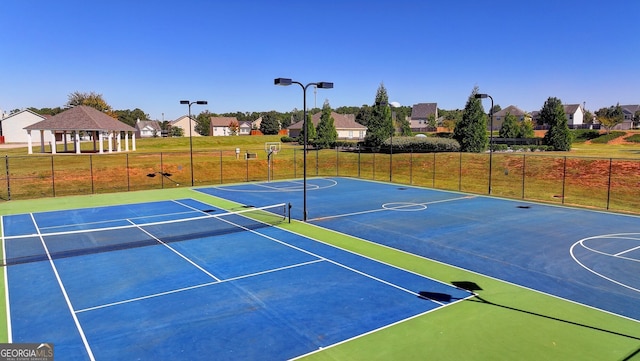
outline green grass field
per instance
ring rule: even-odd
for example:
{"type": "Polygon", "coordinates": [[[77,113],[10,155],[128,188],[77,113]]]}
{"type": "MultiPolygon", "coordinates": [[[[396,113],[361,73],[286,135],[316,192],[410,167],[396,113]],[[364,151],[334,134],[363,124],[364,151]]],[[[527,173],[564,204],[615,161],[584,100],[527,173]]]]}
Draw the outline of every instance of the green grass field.
{"type": "MultiPolygon", "coordinates": [[[[304,360],[403,360],[418,359],[443,360],[640,360],[640,323],[461,269],[300,222],[293,221],[283,227],[315,239],[448,283],[455,281],[473,281],[484,289],[478,292],[480,297],[455,304],[391,326],[307,356],[304,360]]],[[[169,189],[16,201],[4,203],[0,214],[8,214],[120,204],[189,197],[230,209],[238,205],[184,188],[169,189]]],[[[6,327],[2,327],[1,341],[7,340],[6,327]]],[[[0,306],[6,307],[3,296],[0,306]]]]}

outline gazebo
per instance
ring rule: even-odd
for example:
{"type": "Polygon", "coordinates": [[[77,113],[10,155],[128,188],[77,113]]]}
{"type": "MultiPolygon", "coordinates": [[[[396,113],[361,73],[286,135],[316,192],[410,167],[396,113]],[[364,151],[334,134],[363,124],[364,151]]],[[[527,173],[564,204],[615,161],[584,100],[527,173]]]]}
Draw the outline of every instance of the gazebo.
{"type": "Polygon", "coordinates": [[[76,154],[80,154],[80,132],[83,132],[92,134],[93,146],[93,152],[104,153],[103,143],[106,137],[107,145],[107,151],[111,154],[114,150],[120,153],[122,135],[124,135],[125,145],[125,151],[129,151],[129,134],[131,134],[132,144],[132,150],[136,151],[135,138],[135,128],[121,122],[98,110],[88,106],[81,105],[72,108],[47,119],[23,128],[28,132],[28,154],[33,154],[32,145],[32,137],[31,132],[35,130],[40,132],[40,137],[41,153],[44,153],[45,145],[44,137],[45,131],[51,132],[51,150],[52,154],[56,154],[56,148],[58,139],[64,142],[64,148],[67,152],[67,143],[68,135],[73,134],[74,149],[76,154]],[[96,148],[96,142],[100,145],[96,148]],[[114,138],[116,144],[113,146],[114,138]]]}

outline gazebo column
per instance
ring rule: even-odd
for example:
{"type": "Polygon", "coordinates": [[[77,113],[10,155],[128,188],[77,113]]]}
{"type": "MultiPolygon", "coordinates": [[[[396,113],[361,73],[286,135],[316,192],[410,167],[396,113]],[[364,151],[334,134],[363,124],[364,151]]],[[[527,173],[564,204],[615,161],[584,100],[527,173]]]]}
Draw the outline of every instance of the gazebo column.
{"type": "Polygon", "coordinates": [[[97,148],[96,147],[96,141],[97,133],[98,132],[94,131],[92,133],[91,139],[92,137],[93,148],[93,152],[96,152],[97,148]]]}
{"type": "Polygon", "coordinates": [[[27,135],[28,135],[27,139],[28,143],[28,154],[33,154],[32,145],[32,139],[31,130],[27,130],[27,135]]]}
{"type": "Polygon", "coordinates": [[[99,145],[99,154],[103,154],[104,152],[104,144],[103,133],[102,131],[98,131],[99,145]]]}
{"type": "Polygon", "coordinates": [[[64,130],[62,136],[63,136],[64,152],[68,152],[67,136],[67,132],[68,131],[64,130]]]}
{"type": "Polygon", "coordinates": [[[124,133],[125,137],[125,151],[128,152],[129,150],[129,132],[126,132],[124,133]]]}
{"type": "Polygon", "coordinates": [[[81,154],[80,141],[80,131],[77,131],[76,129],[75,136],[75,153],[77,154],[81,154]]]}
{"type": "Polygon", "coordinates": [[[44,130],[40,130],[40,137],[41,151],[39,152],[44,153],[45,151],[45,145],[44,130]]]}
{"type": "Polygon", "coordinates": [[[51,130],[51,138],[52,136],[51,145],[51,152],[52,154],[56,154],[57,152],[57,143],[56,139],[55,130],[51,130]]]}
{"type": "Polygon", "coordinates": [[[135,139],[136,141],[135,134],[136,133],[132,133],[132,150],[135,151],[136,151],[136,144],[135,139]]]}
{"type": "Polygon", "coordinates": [[[121,152],[122,147],[121,146],[121,135],[122,135],[120,131],[117,131],[116,134],[116,140],[117,148],[117,152],[121,152]]]}
{"type": "Polygon", "coordinates": [[[113,133],[112,131],[108,133],[108,137],[107,141],[108,145],[108,153],[112,153],[113,151],[113,133]]]}

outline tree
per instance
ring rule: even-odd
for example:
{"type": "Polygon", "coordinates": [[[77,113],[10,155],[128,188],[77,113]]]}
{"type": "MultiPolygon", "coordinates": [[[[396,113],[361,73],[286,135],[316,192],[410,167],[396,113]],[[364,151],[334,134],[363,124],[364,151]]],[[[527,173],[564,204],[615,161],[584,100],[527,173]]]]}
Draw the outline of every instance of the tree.
{"type": "Polygon", "coordinates": [[[525,114],[524,119],[520,125],[521,130],[520,131],[521,137],[526,138],[531,138],[535,137],[534,124],[532,120],[532,118],[530,114],[525,114]]]}
{"type": "Polygon", "coordinates": [[[182,128],[174,126],[171,126],[169,135],[172,137],[183,137],[184,135],[184,131],[182,128]]]}
{"type": "Polygon", "coordinates": [[[111,108],[103,98],[102,94],[98,94],[94,92],[87,93],[76,91],[68,95],[68,101],[66,105],[69,107],[74,107],[80,105],[84,105],[92,107],[103,112],[111,111],[111,108]]]}
{"type": "Polygon", "coordinates": [[[367,126],[372,114],[372,108],[365,104],[361,107],[360,108],[356,114],[355,118],[356,122],[362,125],[367,126]]]}
{"type": "Polygon", "coordinates": [[[206,136],[210,135],[211,127],[211,117],[215,115],[208,110],[205,110],[198,114],[195,120],[195,125],[194,129],[197,133],[201,135],[206,136]]]}
{"type": "Polygon", "coordinates": [[[598,122],[605,128],[608,134],[612,128],[624,121],[624,114],[622,108],[618,103],[615,107],[613,106],[606,108],[602,108],[595,112],[598,122]]]}
{"type": "Polygon", "coordinates": [[[272,111],[265,114],[263,114],[262,121],[260,126],[260,130],[263,134],[268,135],[273,135],[278,134],[280,129],[280,125],[277,119],[275,112],[272,111]]]}
{"type": "Polygon", "coordinates": [[[135,126],[138,119],[142,121],[149,120],[149,115],[145,113],[141,109],[137,108],[132,111],[127,109],[128,110],[116,110],[112,112],[117,116],[118,120],[122,122],[131,126],[135,126]]]}
{"type": "Polygon", "coordinates": [[[499,132],[499,138],[519,138],[521,135],[521,130],[516,116],[511,114],[508,111],[503,122],[499,132]]]}
{"type": "Polygon", "coordinates": [[[368,121],[367,127],[367,131],[364,142],[367,147],[378,147],[388,138],[392,135],[394,128],[392,121],[390,108],[386,89],[383,84],[380,84],[376,94],[375,102],[372,108],[371,115],[368,121]]]}
{"type": "Polygon", "coordinates": [[[478,87],[476,86],[469,97],[463,111],[462,118],[455,126],[453,134],[453,138],[458,141],[462,152],[483,152],[486,148],[488,143],[487,128],[487,119],[482,106],[481,99],[476,99],[475,96],[478,92],[478,87]]]}
{"type": "Polygon", "coordinates": [[[318,123],[317,130],[316,128],[317,134],[314,143],[317,147],[322,148],[328,148],[334,145],[337,139],[338,134],[334,124],[335,120],[331,115],[332,110],[327,99],[323,105],[322,114],[318,123]]]}
{"type": "Polygon", "coordinates": [[[230,131],[230,135],[234,136],[239,134],[239,124],[237,120],[231,120],[228,126],[230,131]]]}
{"type": "Polygon", "coordinates": [[[564,108],[560,99],[553,97],[549,97],[540,112],[540,118],[543,124],[549,124],[549,129],[544,137],[545,143],[557,151],[569,151],[571,148],[572,138],[568,127],[568,123],[564,108]]]}

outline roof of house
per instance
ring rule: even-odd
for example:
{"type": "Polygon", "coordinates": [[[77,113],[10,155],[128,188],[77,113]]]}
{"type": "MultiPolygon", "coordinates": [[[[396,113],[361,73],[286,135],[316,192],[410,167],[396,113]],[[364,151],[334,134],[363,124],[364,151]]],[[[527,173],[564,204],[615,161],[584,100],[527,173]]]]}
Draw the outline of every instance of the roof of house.
{"type": "Polygon", "coordinates": [[[493,114],[496,117],[504,117],[508,113],[515,116],[521,116],[525,114],[525,111],[524,111],[516,106],[512,105],[509,106],[493,114]]]}
{"type": "Polygon", "coordinates": [[[577,110],[582,108],[581,104],[565,104],[564,107],[565,113],[568,114],[574,114],[578,111],[577,110]]]}
{"type": "Polygon", "coordinates": [[[428,118],[429,115],[437,113],[437,103],[417,103],[419,104],[414,104],[412,108],[411,119],[428,118]]]}
{"type": "Polygon", "coordinates": [[[634,115],[636,112],[640,111],[640,105],[621,105],[621,107],[623,110],[623,112],[626,112],[632,114],[630,115],[634,115]]]}
{"type": "Polygon", "coordinates": [[[161,129],[160,122],[156,120],[144,121],[137,120],[135,127],[138,131],[139,130],[143,129],[147,127],[157,131],[161,131],[161,129]]]}
{"type": "Polygon", "coordinates": [[[46,119],[51,117],[47,115],[42,115],[35,112],[29,109],[24,109],[24,110],[14,113],[11,114],[1,119],[0,120],[1,121],[3,121],[16,116],[25,112],[30,113],[34,115],[43,119],[46,119]]]}
{"type": "MultiPolygon", "coordinates": [[[[334,125],[337,130],[342,129],[367,130],[366,126],[360,124],[355,121],[355,115],[351,114],[340,114],[332,111],[331,116],[334,120],[334,125]]],[[[299,121],[289,126],[288,129],[293,130],[301,130],[303,126],[303,121],[299,121]]],[[[323,113],[320,112],[313,115],[311,119],[312,123],[317,126],[323,113]]]]}
{"type": "Polygon", "coordinates": [[[239,123],[236,117],[211,117],[211,126],[214,127],[227,127],[233,122],[240,124],[239,123]]]}
{"type": "Polygon", "coordinates": [[[96,131],[135,131],[135,128],[123,123],[96,109],[88,106],[81,105],[69,109],[52,117],[23,128],[26,130],[66,130],[71,131],[75,130],[96,131]]]}

